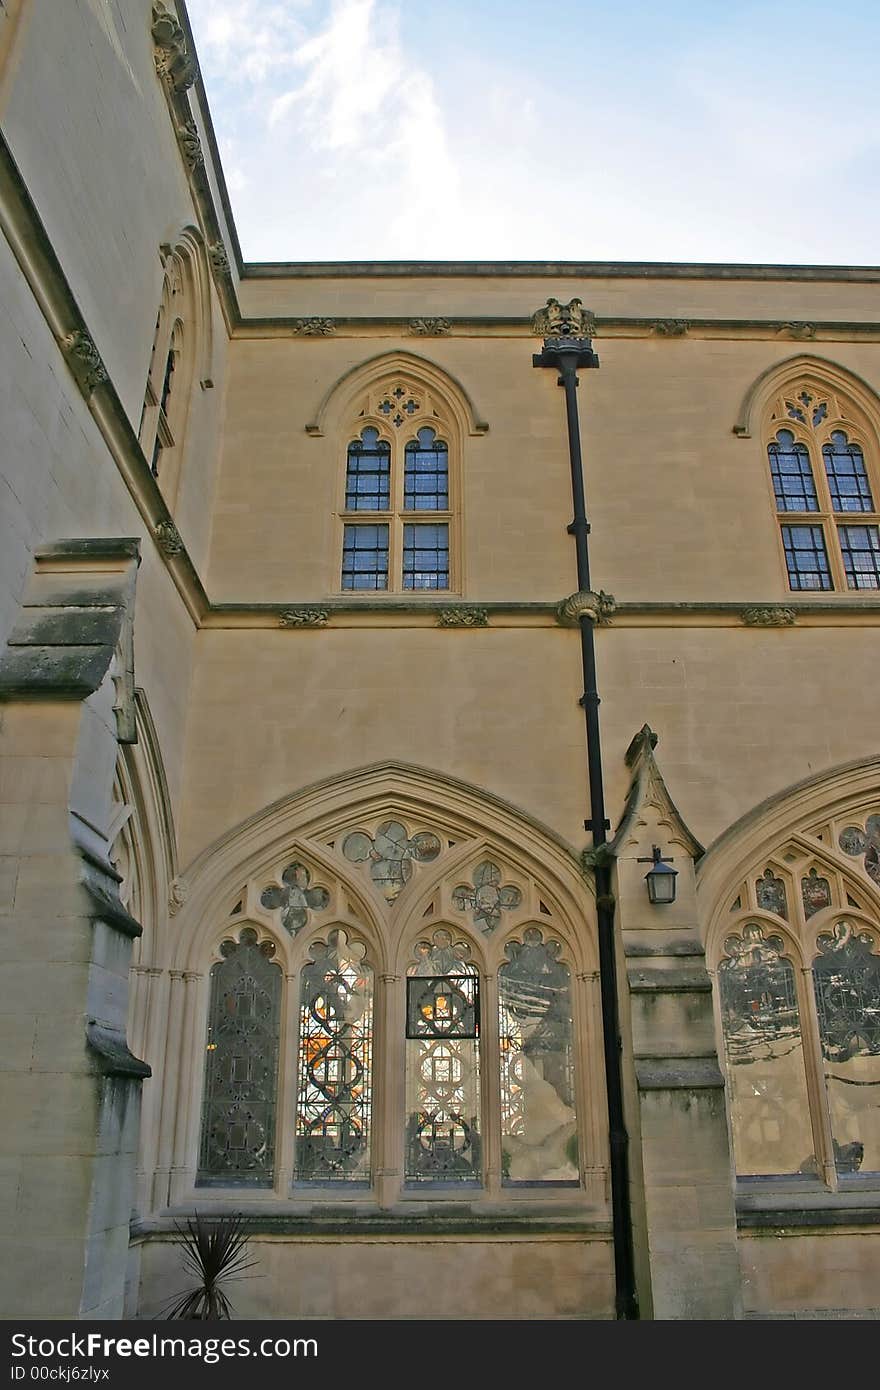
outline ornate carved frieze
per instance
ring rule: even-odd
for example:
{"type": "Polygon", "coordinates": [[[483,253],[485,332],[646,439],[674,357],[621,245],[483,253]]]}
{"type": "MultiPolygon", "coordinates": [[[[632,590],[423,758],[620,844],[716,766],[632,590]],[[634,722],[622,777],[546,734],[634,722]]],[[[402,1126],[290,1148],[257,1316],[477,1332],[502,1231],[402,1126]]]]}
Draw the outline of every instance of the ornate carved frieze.
{"type": "Polygon", "coordinates": [[[688,332],[690,325],[689,320],[677,319],[665,319],[663,320],[656,320],[653,325],[654,330],[658,335],[665,336],[684,336],[688,332]]]}
{"type": "Polygon", "coordinates": [[[558,604],[556,611],[557,622],[564,626],[576,626],[583,615],[599,625],[608,623],[617,606],[614,597],[604,591],[579,591],[558,604]]]}
{"type": "Polygon", "coordinates": [[[796,612],[792,607],[774,605],[772,606],[754,606],[744,609],[742,613],[742,620],[744,624],[751,626],[790,626],[795,624],[796,618],[796,612]]]}
{"type": "Polygon", "coordinates": [[[219,241],[210,244],[207,249],[208,258],[212,269],[216,274],[228,274],[230,271],[230,264],[227,252],[223,243],[219,241]]]}
{"type": "Polygon", "coordinates": [[[109,380],[109,376],[100,354],[92,338],[84,330],[76,330],[62,339],[62,347],[69,365],[84,396],[88,398],[95,389],[109,380]]]}
{"type": "Polygon", "coordinates": [[[154,529],[154,535],[158,544],[165,554],[170,556],[181,553],[185,548],[181,537],[176,527],[172,522],[164,520],[158,523],[154,529]]]}
{"type": "Polygon", "coordinates": [[[449,334],[451,330],[451,321],[445,318],[415,318],[410,320],[409,327],[412,334],[418,336],[441,336],[449,334]]]}
{"type": "Polygon", "coordinates": [[[468,606],[458,606],[440,610],[437,621],[439,627],[488,627],[488,613],[485,608],[468,606]]]}
{"type": "Polygon", "coordinates": [[[286,610],[279,616],[279,624],[283,627],[325,627],[329,619],[329,610],[316,607],[302,607],[297,609],[286,610]]]}
{"type": "Polygon", "coordinates": [[[186,92],[198,78],[198,69],[194,58],[188,51],[185,34],[174,14],[169,12],[160,0],[154,0],[152,8],[152,22],[151,31],[155,46],[155,65],[160,76],[174,92],[186,92]]]}
{"type": "Polygon", "coordinates": [[[303,336],[330,336],[336,332],[336,325],[332,319],[324,317],[310,317],[296,320],[293,330],[295,334],[303,336]]]}
{"type": "Polygon", "coordinates": [[[580,298],[573,298],[567,305],[562,305],[556,298],[549,298],[545,307],[537,311],[532,317],[532,331],[537,335],[546,338],[572,337],[581,338],[591,338],[596,335],[596,321],[592,312],[584,309],[580,298]]]}
{"type": "Polygon", "coordinates": [[[192,173],[204,164],[204,157],[196,125],[193,120],[188,120],[175,128],[188,171],[192,173]]]}

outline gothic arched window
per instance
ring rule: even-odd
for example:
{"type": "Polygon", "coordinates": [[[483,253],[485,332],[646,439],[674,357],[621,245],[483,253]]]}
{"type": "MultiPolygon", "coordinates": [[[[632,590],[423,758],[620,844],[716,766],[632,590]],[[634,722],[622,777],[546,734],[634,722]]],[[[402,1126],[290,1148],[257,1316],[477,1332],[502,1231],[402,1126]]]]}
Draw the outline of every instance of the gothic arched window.
{"type": "Polygon", "coordinates": [[[359,433],[347,445],[344,496],[340,512],[342,524],[341,590],[364,592],[409,592],[446,591],[455,587],[454,507],[451,492],[450,446],[451,422],[429,392],[415,381],[395,376],[374,387],[363,400],[359,416],[359,433]]]}
{"type": "Polygon", "coordinates": [[[843,396],[824,387],[821,382],[804,379],[776,397],[771,410],[767,451],[789,588],[794,591],[875,591],[880,589],[880,490],[872,433],[843,396]]]}

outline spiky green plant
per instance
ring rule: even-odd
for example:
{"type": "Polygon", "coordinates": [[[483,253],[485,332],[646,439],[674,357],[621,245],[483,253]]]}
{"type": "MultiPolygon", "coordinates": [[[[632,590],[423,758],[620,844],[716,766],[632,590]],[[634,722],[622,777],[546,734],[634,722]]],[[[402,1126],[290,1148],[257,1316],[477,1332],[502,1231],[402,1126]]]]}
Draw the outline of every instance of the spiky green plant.
{"type": "Polygon", "coordinates": [[[184,1267],[196,1280],[195,1287],[181,1295],[175,1295],[165,1315],[169,1319],[228,1320],[232,1318],[232,1307],[223,1285],[230,1280],[242,1277],[244,1271],[257,1262],[247,1257],[248,1236],[244,1232],[244,1217],[239,1213],[222,1214],[211,1218],[197,1212],[182,1225],[175,1223],[179,1238],[175,1243],[182,1249],[184,1267]]]}

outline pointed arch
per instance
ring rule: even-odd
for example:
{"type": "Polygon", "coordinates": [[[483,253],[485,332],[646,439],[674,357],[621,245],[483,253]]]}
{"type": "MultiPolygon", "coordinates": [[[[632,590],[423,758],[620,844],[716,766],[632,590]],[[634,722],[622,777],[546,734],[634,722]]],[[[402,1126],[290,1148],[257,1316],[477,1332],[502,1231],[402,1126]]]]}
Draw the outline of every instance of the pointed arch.
{"type": "Polygon", "coordinates": [[[754,380],[743,397],[733,428],[733,433],[742,438],[750,438],[756,432],[760,432],[764,412],[770,400],[787,386],[807,377],[824,383],[831,389],[850,397],[872,421],[876,432],[880,435],[880,398],[874,388],[860,376],[833,360],[816,354],[799,353],[769,367],[754,380]]]}
{"type": "Polygon", "coordinates": [[[322,437],[327,431],[331,419],[342,419],[350,410],[357,397],[385,377],[400,373],[413,376],[422,382],[445,403],[456,421],[463,435],[481,436],[488,432],[489,426],[481,417],[464,386],[451,374],[432,361],[417,354],[398,350],[377,355],[353,367],[339,378],[324,395],[311,422],[305,426],[306,433],[314,437],[322,437]]]}

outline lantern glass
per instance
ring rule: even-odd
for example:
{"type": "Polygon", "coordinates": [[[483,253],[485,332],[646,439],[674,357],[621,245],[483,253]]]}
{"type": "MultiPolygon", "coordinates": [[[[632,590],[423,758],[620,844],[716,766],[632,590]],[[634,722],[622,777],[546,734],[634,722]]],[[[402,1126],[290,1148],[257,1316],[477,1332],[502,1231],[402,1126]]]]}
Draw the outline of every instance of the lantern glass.
{"type": "Polygon", "coordinates": [[[649,897],[652,904],[668,904],[675,901],[677,871],[658,858],[645,876],[649,897]]]}

